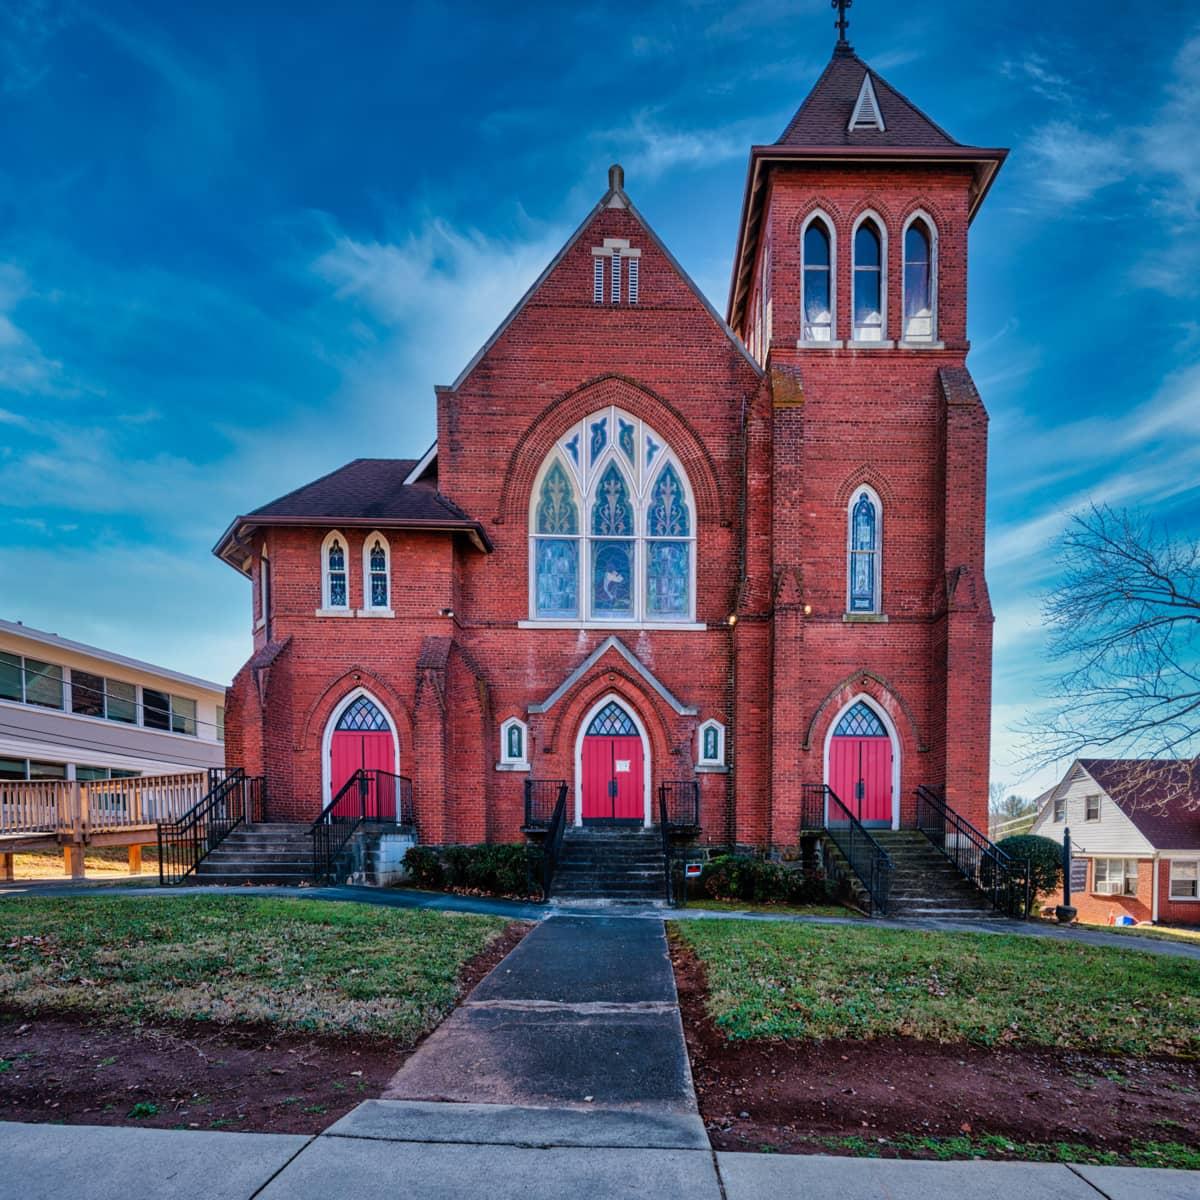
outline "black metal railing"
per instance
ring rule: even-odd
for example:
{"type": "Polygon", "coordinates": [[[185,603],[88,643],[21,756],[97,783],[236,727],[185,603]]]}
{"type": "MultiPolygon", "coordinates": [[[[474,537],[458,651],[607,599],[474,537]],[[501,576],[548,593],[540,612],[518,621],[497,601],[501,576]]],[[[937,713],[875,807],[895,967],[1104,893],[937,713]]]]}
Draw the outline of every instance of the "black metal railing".
{"type": "Polygon", "coordinates": [[[700,792],[698,780],[683,780],[681,781],[665,781],[659,786],[660,809],[660,823],[664,826],[673,829],[698,829],[700,825],[700,792]]]}
{"type": "Polygon", "coordinates": [[[805,814],[812,805],[820,805],[823,829],[844,857],[851,870],[867,891],[872,914],[886,915],[893,870],[892,858],[827,784],[804,785],[803,802],[805,814]]]}
{"type": "Polygon", "coordinates": [[[560,860],[562,844],[567,824],[567,802],[569,789],[566,781],[555,781],[556,789],[554,806],[546,826],[546,833],[543,841],[540,868],[540,884],[543,902],[550,900],[555,874],[560,860]]]}
{"type": "Polygon", "coordinates": [[[404,826],[414,824],[412,782],[409,778],[380,770],[359,768],[346,782],[310,827],[309,834],[313,840],[313,876],[316,881],[329,881],[333,879],[338,858],[348,842],[361,825],[368,822],[404,826]]]}
{"type": "Polygon", "coordinates": [[[544,780],[526,779],[524,787],[524,828],[536,830],[548,828],[552,820],[561,789],[566,786],[566,780],[544,780]]]}
{"type": "Polygon", "coordinates": [[[917,827],[946,857],[965,878],[986,894],[995,909],[1013,916],[1028,916],[1032,905],[1030,864],[1015,859],[990,840],[971,823],[957,813],[931,788],[921,786],[916,789],[917,805],[917,827]]]}
{"type": "Polygon", "coordinates": [[[199,863],[221,843],[238,825],[266,820],[266,783],[264,777],[248,777],[241,768],[215,768],[210,773],[210,790],[198,803],[174,821],[158,823],[157,830],[160,885],[179,884],[194,872],[199,863]]]}

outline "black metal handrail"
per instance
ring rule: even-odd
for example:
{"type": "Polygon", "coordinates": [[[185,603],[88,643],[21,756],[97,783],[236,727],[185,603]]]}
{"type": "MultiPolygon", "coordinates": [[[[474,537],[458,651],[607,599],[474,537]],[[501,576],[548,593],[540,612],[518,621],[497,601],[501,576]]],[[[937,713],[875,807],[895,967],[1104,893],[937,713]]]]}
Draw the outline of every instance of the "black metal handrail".
{"type": "Polygon", "coordinates": [[[161,886],[178,884],[194,872],[199,863],[242,823],[254,823],[266,820],[266,782],[264,776],[248,777],[242,768],[215,768],[210,771],[210,789],[200,801],[175,821],[157,823],[159,878],[161,886]]]}
{"type": "Polygon", "coordinates": [[[946,857],[966,879],[986,894],[995,909],[1013,916],[1028,916],[1032,905],[1030,863],[1018,861],[989,839],[971,823],[957,813],[932,788],[920,786],[916,789],[917,805],[917,827],[946,857]]]}
{"type": "Polygon", "coordinates": [[[668,804],[668,792],[665,784],[659,788],[659,822],[664,862],[664,879],[665,899],[668,905],[673,904],[673,871],[670,814],[668,804]]]}
{"type": "Polygon", "coordinates": [[[524,787],[524,827],[533,830],[548,828],[552,820],[561,789],[566,786],[566,780],[544,780],[526,779],[524,787]]]}
{"type": "Polygon", "coordinates": [[[823,815],[822,825],[827,834],[843,855],[852,871],[862,883],[868,894],[872,913],[886,914],[894,865],[889,855],[829,786],[824,784],[804,785],[803,802],[805,813],[814,804],[820,804],[823,815]]]}
{"type": "Polygon", "coordinates": [[[367,822],[406,826],[414,823],[412,782],[409,778],[385,771],[373,769],[359,769],[353,773],[310,827],[309,834],[313,840],[313,878],[318,881],[333,880],[337,860],[347,843],[361,825],[367,822]]]}
{"type": "Polygon", "coordinates": [[[679,781],[665,781],[659,786],[660,808],[660,823],[664,826],[673,829],[698,829],[700,825],[700,792],[698,780],[681,780],[679,781]]]}
{"type": "Polygon", "coordinates": [[[542,847],[541,874],[541,888],[543,902],[550,900],[554,878],[561,854],[561,849],[567,822],[567,801],[569,788],[566,781],[557,781],[557,795],[542,847]]]}

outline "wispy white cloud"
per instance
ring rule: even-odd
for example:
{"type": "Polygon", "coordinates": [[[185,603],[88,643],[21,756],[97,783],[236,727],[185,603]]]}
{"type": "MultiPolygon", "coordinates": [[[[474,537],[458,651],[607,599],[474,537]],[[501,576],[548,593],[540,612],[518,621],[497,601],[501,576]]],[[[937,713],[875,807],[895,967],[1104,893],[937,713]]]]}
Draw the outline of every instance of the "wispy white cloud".
{"type": "Polygon", "coordinates": [[[17,307],[30,290],[26,275],[16,265],[0,263],[0,391],[8,391],[27,396],[53,393],[62,386],[62,364],[45,355],[30,336],[16,324],[15,315],[17,307]]]}
{"type": "Polygon", "coordinates": [[[726,123],[716,128],[693,128],[671,125],[661,120],[661,109],[643,109],[634,114],[630,124],[622,128],[599,131],[592,134],[592,140],[612,149],[621,158],[630,176],[650,180],[683,168],[707,168],[744,155],[749,141],[749,123],[726,123]]]}
{"type": "Polygon", "coordinates": [[[1001,62],[1001,72],[1009,79],[1025,84],[1038,95],[1057,103],[1073,100],[1078,91],[1066,77],[1054,70],[1045,56],[1036,52],[1031,52],[1022,57],[1001,62]]]}

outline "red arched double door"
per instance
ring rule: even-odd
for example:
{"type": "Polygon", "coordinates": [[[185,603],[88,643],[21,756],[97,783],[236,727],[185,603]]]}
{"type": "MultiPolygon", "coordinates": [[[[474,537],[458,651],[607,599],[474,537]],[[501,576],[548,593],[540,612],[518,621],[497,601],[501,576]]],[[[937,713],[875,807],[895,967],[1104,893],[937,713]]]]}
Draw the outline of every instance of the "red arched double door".
{"type": "Polygon", "coordinates": [[[586,823],[644,823],[645,774],[646,766],[642,741],[632,717],[621,704],[614,700],[608,702],[592,719],[583,738],[581,761],[582,818],[586,823]]]}
{"type": "MultiPolygon", "coordinates": [[[[331,738],[330,747],[330,799],[335,798],[357,770],[386,772],[389,780],[397,771],[395,734],[387,717],[369,697],[359,694],[341,713],[331,738]]],[[[387,808],[389,793],[394,808],[394,786],[380,785],[373,776],[369,786],[370,804],[387,808]]],[[[395,819],[395,814],[380,812],[372,814],[387,819],[395,819]]],[[[349,797],[348,803],[358,805],[358,797],[349,797]]]]}
{"type": "Polygon", "coordinates": [[[852,706],[839,721],[830,743],[829,760],[829,787],[865,827],[890,828],[892,824],[894,762],[892,741],[878,714],[865,702],[860,701],[852,706]]]}

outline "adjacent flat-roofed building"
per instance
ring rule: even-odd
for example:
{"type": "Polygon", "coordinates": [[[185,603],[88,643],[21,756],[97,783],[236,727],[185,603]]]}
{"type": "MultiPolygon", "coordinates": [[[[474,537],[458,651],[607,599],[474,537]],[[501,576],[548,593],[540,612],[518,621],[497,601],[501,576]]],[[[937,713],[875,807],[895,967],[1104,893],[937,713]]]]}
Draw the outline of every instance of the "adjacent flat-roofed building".
{"type": "Polygon", "coordinates": [[[0,781],[39,780],[88,780],[194,772],[224,765],[224,686],[5,620],[0,620],[0,781]]]}

